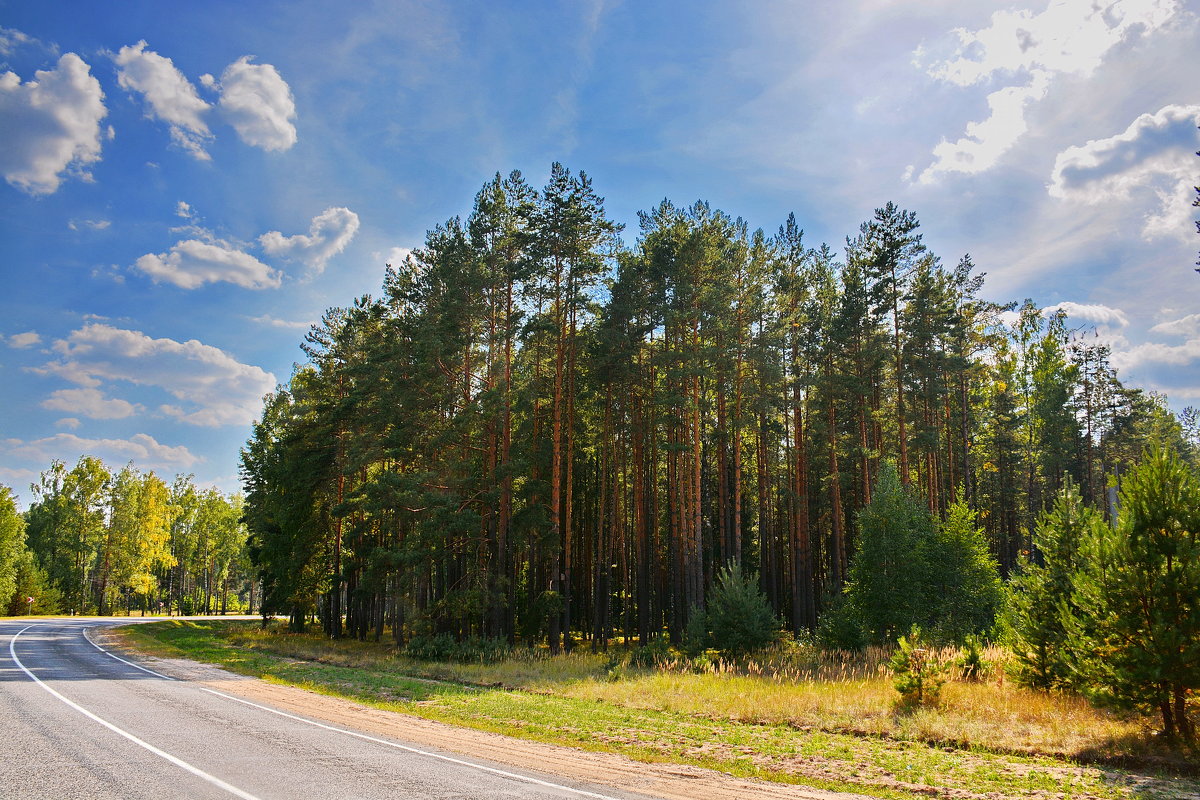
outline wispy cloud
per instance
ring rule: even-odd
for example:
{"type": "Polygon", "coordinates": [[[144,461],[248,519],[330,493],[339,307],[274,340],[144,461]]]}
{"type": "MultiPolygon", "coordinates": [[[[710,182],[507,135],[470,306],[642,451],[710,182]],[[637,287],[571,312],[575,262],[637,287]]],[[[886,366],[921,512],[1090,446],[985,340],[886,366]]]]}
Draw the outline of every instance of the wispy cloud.
{"type": "Polygon", "coordinates": [[[114,57],[118,69],[118,83],[124,89],[142,94],[148,106],[147,116],[167,122],[173,141],[196,158],[202,160],[211,160],[205,148],[213,137],[204,118],[211,106],[199,96],[191,82],[175,67],[172,60],[146,48],[148,44],[143,40],[134,45],[122,47],[114,57]]]}
{"type": "Polygon", "coordinates": [[[253,322],[270,327],[291,330],[308,330],[314,321],[298,321],[279,319],[268,314],[263,316],[247,317],[253,322]]]}
{"type": "Polygon", "coordinates": [[[129,417],[145,409],[141,405],[117,398],[107,398],[99,389],[91,388],[57,390],[41,404],[43,408],[77,414],[93,419],[120,419],[129,417]]]}
{"type": "Polygon", "coordinates": [[[27,332],[10,335],[7,339],[9,347],[16,349],[26,349],[34,346],[42,342],[41,335],[34,331],[27,332]]]}
{"type": "Polygon", "coordinates": [[[0,451],[8,459],[47,464],[56,459],[71,463],[84,454],[93,455],[110,462],[134,461],[141,467],[154,467],[166,469],[189,468],[202,460],[183,445],[171,446],[160,443],[152,436],[142,433],[136,434],[126,439],[98,439],[84,438],[71,433],[59,433],[51,436],[28,441],[14,438],[0,441],[0,451]]]}

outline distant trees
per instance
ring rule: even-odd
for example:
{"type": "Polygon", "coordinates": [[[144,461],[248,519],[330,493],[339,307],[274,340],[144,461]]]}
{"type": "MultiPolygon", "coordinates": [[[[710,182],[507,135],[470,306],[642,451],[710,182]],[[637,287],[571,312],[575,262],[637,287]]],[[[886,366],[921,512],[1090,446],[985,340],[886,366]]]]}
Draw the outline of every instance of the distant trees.
{"type": "Polygon", "coordinates": [[[239,496],[227,497],[212,489],[197,493],[190,476],[179,476],[170,487],[153,472],[141,473],[130,464],[113,473],[96,458],[84,455],[72,469],[54,461],[33,487],[34,501],[26,514],[16,517],[25,531],[14,558],[16,587],[3,584],[4,537],[0,535],[0,600],[10,613],[28,613],[27,595],[35,598],[34,611],[112,614],[118,608],[187,613],[207,612],[228,607],[230,593],[247,595],[251,582],[239,496]]]}
{"type": "Polygon", "coordinates": [[[25,548],[25,521],[17,511],[11,490],[7,487],[0,486],[0,603],[12,597],[18,586],[18,577],[22,566],[21,561],[25,548]]]}

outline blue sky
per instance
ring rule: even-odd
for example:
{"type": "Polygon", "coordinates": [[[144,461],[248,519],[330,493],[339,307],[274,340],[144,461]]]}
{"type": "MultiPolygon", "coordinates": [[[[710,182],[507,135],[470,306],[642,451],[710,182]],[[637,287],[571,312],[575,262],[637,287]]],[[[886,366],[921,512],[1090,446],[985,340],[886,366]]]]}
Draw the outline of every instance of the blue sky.
{"type": "Polygon", "coordinates": [[[928,245],[949,264],[968,251],[987,277],[986,296],[1066,309],[1072,326],[1092,328],[1111,343],[1124,381],[1166,392],[1175,408],[1200,403],[1200,299],[1193,185],[1200,181],[1200,0],[1060,0],[804,3],[620,2],[433,3],[401,1],[342,5],[312,2],[0,2],[0,269],[0,480],[29,500],[28,485],[53,457],[72,462],[83,452],[234,490],[238,455],[264,392],[288,378],[306,328],[326,308],[378,289],[384,263],[419,245],[427,228],[469,209],[475,190],[495,172],[519,169],[540,186],[555,160],[590,173],[612,216],[636,232],[636,213],[667,197],[680,204],[700,198],[770,233],[794,210],[811,243],[840,243],[888,199],[917,213],[928,245]]]}

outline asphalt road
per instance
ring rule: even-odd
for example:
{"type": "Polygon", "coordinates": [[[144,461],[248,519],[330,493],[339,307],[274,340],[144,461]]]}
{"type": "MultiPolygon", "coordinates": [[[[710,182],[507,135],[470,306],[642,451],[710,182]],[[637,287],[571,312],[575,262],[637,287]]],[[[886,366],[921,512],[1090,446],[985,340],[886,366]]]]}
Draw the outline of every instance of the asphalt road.
{"type": "Polygon", "coordinates": [[[166,798],[301,798],[387,800],[406,798],[544,798],[579,800],[631,800],[646,796],[572,782],[434,750],[429,747],[341,729],[146,670],[92,644],[84,630],[110,624],[113,620],[85,619],[0,620],[0,736],[5,754],[0,759],[0,797],[15,800],[59,800],[63,798],[107,798],[159,800],[166,798]]]}

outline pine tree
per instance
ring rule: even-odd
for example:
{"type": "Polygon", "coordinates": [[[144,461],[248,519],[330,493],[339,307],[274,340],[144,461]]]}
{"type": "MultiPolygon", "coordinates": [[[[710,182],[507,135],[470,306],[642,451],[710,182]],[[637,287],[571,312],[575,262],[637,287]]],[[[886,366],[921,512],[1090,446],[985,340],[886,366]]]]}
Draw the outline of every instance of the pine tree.
{"type": "Polygon", "coordinates": [[[926,505],[901,483],[896,467],[885,461],[873,490],[871,502],[859,512],[859,548],[851,567],[849,597],[863,619],[868,634],[874,641],[882,643],[894,640],[900,633],[926,621],[930,611],[929,600],[930,571],[926,555],[933,544],[934,526],[926,505]]]}
{"type": "Polygon", "coordinates": [[[1119,522],[1115,529],[1097,525],[1087,540],[1074,596],[1079,619],[1072,632],[1087,693],[1122,706],[1159,712],[1165,735],[1192,743],[1197,735],[1192,715],[1195,694],[1200,688],[1200,478],[1185,466],[1177,454],[1158,447],[1124,478],[1119,522]]]}
{"type": "Polygon", "coordinates": [[[1015,637],[1013,649],[1017,662],[1017,677],[1024,685],[1043,690],[1066,688],[1079,685],[1074,671],[1075,656],[1067,647],[1067,634],[1076,615],[1075,585],[1085,557],[1081,550],[1083,543],[1100,535],[1106,526],[1099,514],[1084,504],[1075,483],[1069,481],[1061,491],[1053,505],[1040,519],[1033,536],[1034,552],[1010,584],[1011,619],[1015,637]]]}

